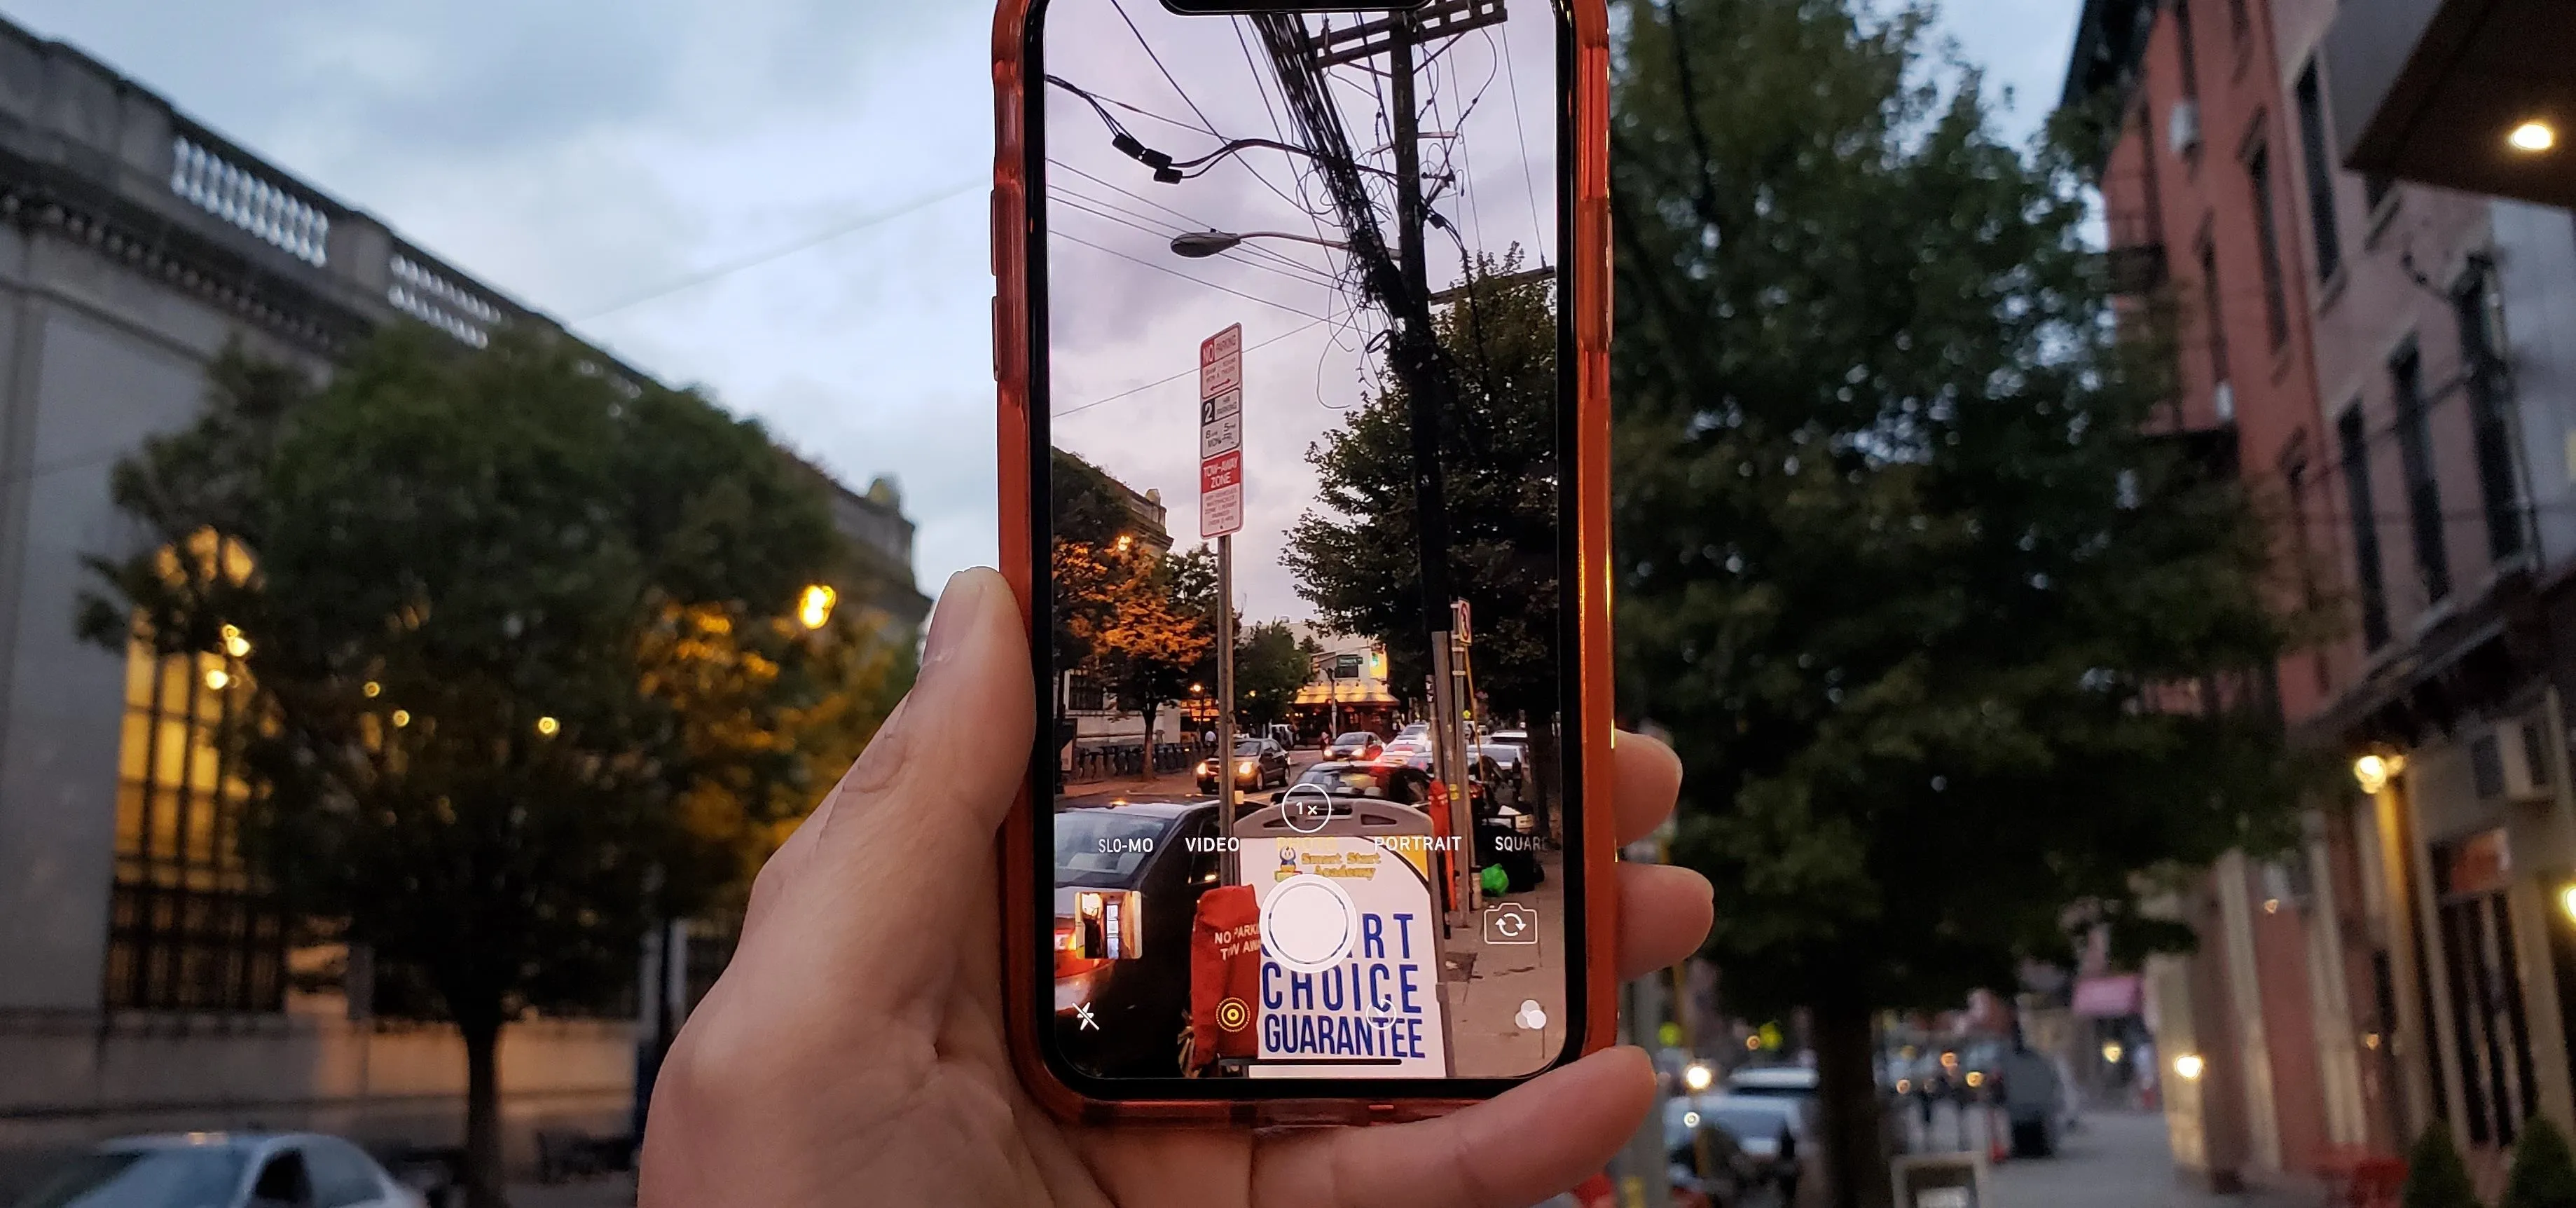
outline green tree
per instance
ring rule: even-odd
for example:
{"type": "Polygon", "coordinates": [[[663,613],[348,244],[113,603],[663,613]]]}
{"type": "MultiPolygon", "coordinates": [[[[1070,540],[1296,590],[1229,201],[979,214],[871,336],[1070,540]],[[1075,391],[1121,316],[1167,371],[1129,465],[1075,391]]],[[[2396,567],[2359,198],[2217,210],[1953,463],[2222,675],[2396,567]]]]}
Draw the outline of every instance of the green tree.
{"type": "MultiPolygon", "coordinates": [[[[1523,267],[1516,249],[1475,263],[1468,293],[1435,316],[1436,333],[1459,383],[1459,404],[1440,431],[1452,592],[1471,605],[1475,684],[1500,716],[1528,718],[1539,785],[1553,785],[1554,757],[1547,721],[1558,711],[1558,564],[1572,538],[1560,529],[1556,323],[1550,283],[1503,281],[1523,267]]],[[[1283,561],[1297,575],[1299,591],[1335,630],[1380,641],[1388,652],[1390,686],[1409,696],[1430,672],[1428,638],[1423,626],[1409,398],[1392,373],[1306,454],[1321,478],[1320,504],[1293,525],[1283,561]]]]}
{"type": "Polygon", "coordinates": [[[2571,1155],[2567,1138],[2545,1116],[2531,1116],[2514,1148],[2507,1186],[2497,1208],[2576,1208],[2576,1155],[2571,1155]]]}
{"type": "Polygon", "coordinates": [[[1310,639],[1302,640],[1286,622],[1272,620],[1240,629],[1235,658],[1236,711],[1239,724],[1251,730],[1287,720],[1295,695],[1311,678],[1311,659],[1321,649],[1310,639]]]}
{"type": "Polygon", "coordinates": [[[2480,1201],[2446,1122],[2436,1121],[2421,1133],[2409,1156],[2407,1176],[2401,1196],[2401,1208],[2480,1208],[2480,1201]]]}
{"type": "Polygon", "coordinates": [[[239,654],[247,674],[224,734],[253,790],[238,842],[281,905],[369,948],[392,982],[424,985],[466,1043],[468,1194],[477,1206],[501,1202],[497,1051],[502,1025],[523,1011],[599,1004],[627,984],[648,921],[688,916],[738,883],[751,829],[821,787],[797,743],[809,735],[871,728],[886,682],[837,682],[854,650],[788,621],[804,586],[828,576],[841,554],[822,496],[751,423],[734,421],[694,394],[625,386],[561,341],[513,333],[472,354],[415,326],[378,335],[318,388],[296,371],[230,353],[215,366],[209,408],[192,428],[152,441],[113,471],[114,499],[151,539],[140,555],[91,561],[105,588],[82,603],[83,635],[119,650],[138,635],[162,655],[239,654]]]}
{"type": "Polygon", "coordinates": [[[2283,615],[2265,532],[2241,488],[2144,432],[2165,388],[2169,349],[2116,332],[2097,257],[2084,244],[2085,184],[2074,162],[2045,146],[2026,154],[1995,141],[1973,72],[1942,86],[1925,50],[1929,13],[1828,0],[1631,0],[1615,60],[1612,194],[1619,279],[1615,501],[1624,704],[1669,728],[1688,773],[1674,854],[1709,875],[1719,895],[1708,951],[1722,967],[1730,1008],[1759,1017],[1803,1006],[1812,1021],[1834,1205],[1885,1202],[1869,1051],[1875,1010],[1951,1006],[1973,987],[2011,988],[2020,960],[2065,957],[2068,923],[2108,922],[2123,946],[2178,937],[2142,915],[2149,870],[2197,867],[2239,845],[2262,849],[2287,837],[2301,784],[2262,684],[2301,630],[2283,615]]]}

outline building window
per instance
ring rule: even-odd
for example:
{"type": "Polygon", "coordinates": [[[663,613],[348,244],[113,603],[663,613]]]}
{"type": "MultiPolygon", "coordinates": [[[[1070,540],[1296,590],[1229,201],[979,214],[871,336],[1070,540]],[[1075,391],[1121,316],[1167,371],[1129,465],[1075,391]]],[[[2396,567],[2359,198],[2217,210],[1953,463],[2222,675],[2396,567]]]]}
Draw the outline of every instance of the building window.
{"type": "Polygon", "coordinates": [[[2267,149],[2257,145],[2248,158],[2247,166],[2253,194],[2268,334],[2271,348],[2278,349],[2285,343],[2289,333],[2289,319],[2281,264],[2278,229],[2267,149]]]}
{"type": "Polygon", "coordinates": [[[1071,711],[1082,713],[1101,713],[1108,709],[1107,695],[1100,684],[1087,675],[1076,673],[1069,677],[1067,706],[1071,711]]]}
{"type": "Polygon", "coordinates": [[[2307,189],[2316,254],[2316,272],[2320,282],[2333,278],[2340,268],[2340,243],[2334,195],[2334,178],[2327,146],[2327,136],[2317,63],[2312,59],[2300,75],[2296,89],[2303,166],[2307,177],[2307,189]]]}
{"type": "Polygon", "coordinates": [[[2219,279],[2214,243],[2206,239],[2200,244],[2199,255],[2203,294],[2204,324],[2208,339],[2213,388],[2231,381],[2228,343],[2224,321],[2223,296],[2219,279]]]}
{"type": "Polygon", "coordinates": [[[2390,635],[2367,440],[2360,403],[2356,400],[2344,410],[2337,423],[2339,451],[2353,533],[2356,579],[2362,612],[2362,627],[2366,648],[2375,650],[2388,643],[2390,635]]]}
{"type": "Polygon", "coordinates": [[[2421,387],[2421,357],[2411,345],[2392,359],[2390,369],[2405,491],[2417,568],[2428,604],[2448,597],[2451,587],[2439,491],[2432,454],[2428,411],[2421,387]]]}
{"type": "Polygon", "coordinates": [[[140,637],[129,645],[119,773],[115,873],[103,1001],[114,1009],[271,1012],[284,1008],[286,940],[282,917],[251,878],[238,849],[238,831],[248,789],[216,739],[245,697],[241,661],[209,654],[160,656],[140,637]]]}
{"type": "Polygon", "coordinates": [[[2462,360],[2462,374],[2467,386],[2480,482],[2481,501],[2491,557],[2500,562],[2521,553],[2526,540],[2519,505],[2509,398],[2501,361],[2499,308],[2490,271],[2479,263],[2453,296],[2462,360]]]}
{"type": "MultiPolygon", "coordinates": [[[[2311,488],[2309,436],[2303,429],[2293,435],[2281,459],[2281,470],[2288,497],[2292,547],[2301,602],[2306,609],[2315,610],[2321,602],[2313,560],[2315,556],[2310,530],[2309,507],[2311,488]]],[[[2312,652],[2312,671],[2317,689],[2322,696],[2332,692],[2330,667],[2323,647],[2312,652]]]]}
{"type": "Polygon", "coordinates": [[[2194,30],[2188,0],[2175,0],[2173,9],[2179,54],[2180,78],[2183,100],[2196,101],[2198,97],[2198,78],[2194,30]]]}

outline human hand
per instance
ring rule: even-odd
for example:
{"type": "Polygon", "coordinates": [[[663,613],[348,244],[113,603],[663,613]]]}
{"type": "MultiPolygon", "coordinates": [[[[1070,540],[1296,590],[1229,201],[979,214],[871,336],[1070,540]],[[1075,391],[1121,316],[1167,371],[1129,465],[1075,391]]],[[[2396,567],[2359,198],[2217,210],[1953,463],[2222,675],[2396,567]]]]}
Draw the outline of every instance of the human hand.
{"type": "MultiPolygon", "coordinates": [[[[1024,623],[1004,580],[990,570],[952,578],[936,611],[918,683],[851,770],[758,875],[737,953],[676,1040],[656,1085],[640,1167],[644,1206],[840,1204],[1262,1208],[1525,1208],[1598,1171],[1639,1125],[1652,1097],[1649,1062],[1637,1049],[1606,1050],[1443,1118],[1391,1126],[1305,1130],[1065,1126],[1036,1105],[1020,1086],[1007,1046],[994,838],[1025,776],[1035,714],[1024,623]]],[[[1668,965],[1693,951],[1710,923],[1711,889],[1699,875],[1676,867],[1619,865],[1619,965],[1624,978],[1668,965]]],[[[1623,843],[1652,829],[1674,805],[1680,765],[1660,743],[1624,734],[1616,747],[1616,828],[1623,843]]]]}

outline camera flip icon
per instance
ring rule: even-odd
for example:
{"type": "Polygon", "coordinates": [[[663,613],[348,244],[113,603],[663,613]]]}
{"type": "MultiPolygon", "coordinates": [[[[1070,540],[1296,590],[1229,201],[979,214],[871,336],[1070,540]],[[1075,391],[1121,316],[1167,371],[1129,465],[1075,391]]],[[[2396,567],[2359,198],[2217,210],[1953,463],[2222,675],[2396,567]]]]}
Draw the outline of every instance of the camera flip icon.
{"type": "Polygon", "coordinates": [[[1538,911],[1523,903],[1505,902],[1487,906],[1483,916],[1484,942],[1490,945],[1536,945],[1538,941],[1538,911]]]}

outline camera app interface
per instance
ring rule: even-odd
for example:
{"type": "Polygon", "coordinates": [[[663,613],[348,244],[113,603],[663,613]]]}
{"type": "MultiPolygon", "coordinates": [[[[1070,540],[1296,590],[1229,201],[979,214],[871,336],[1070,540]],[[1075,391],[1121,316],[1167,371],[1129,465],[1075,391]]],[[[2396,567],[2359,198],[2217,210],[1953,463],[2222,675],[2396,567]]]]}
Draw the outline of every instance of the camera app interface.
{"type": "Polygon", "coordinates": [[[1053,1025],[1060,1052],[1080,1071],[1101,1078],[1493,1078],[1537,1073],[1567,1046],[1569,835],[1560,610],[1559,40],[1564,16],[1545,0],[1440,0],[1406,12],[1187,14],[1153,0],[1050,0],[1041,31],[1045,310],[1053,743],[1053,1025]]]}

